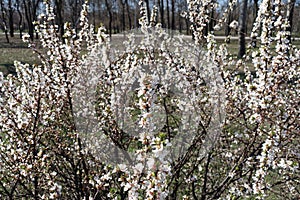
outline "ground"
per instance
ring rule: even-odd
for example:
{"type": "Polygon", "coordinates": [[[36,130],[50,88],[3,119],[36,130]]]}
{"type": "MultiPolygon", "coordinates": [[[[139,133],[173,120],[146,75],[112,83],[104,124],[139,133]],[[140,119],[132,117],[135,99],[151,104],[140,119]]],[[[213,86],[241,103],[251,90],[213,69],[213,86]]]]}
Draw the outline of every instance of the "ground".
{"type": "MultiPolygon", "coordinates": [[[[13,65],[15,60],[26,63],[31,64],[39,64],[39,60],[36,54],[33,53],[32,49],[28,48],[28,44],[24,43],[20,38],[18,33],[15,34],[16,37],[10,38],[10,43],[7,43],[4,33],[0,33],[0,69],[5,75],[9,73],[13,73],[14,71],[13,65]]],[[[238,37],[234,36],[231,38],[231,42],[228,49],[232,55],[237,55],[238,49],[238,37]]],[[[112,45],[117,48],[124,40],[124,34],[117,34],[112,36],[112,45]]],[[[292,43],[299,48],[300,46],[300,38],[296,38],[292,43]]],[[[225,38],[224,36],[216,36],[218,43],[223,43],[225,38]]],[[[191,39],[191,36],[184,36],[190,39],[191,39]]],[[[249,38],[248,39],[249,42],[249,38]]]]}

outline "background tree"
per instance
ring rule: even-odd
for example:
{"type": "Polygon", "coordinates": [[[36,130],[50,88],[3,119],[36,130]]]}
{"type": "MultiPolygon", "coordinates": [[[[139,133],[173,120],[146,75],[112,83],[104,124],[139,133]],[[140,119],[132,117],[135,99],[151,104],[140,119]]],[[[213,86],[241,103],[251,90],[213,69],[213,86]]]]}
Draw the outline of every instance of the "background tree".
{"type": "Polygon", "coordinates": [[[14,37],[14,14],[15,8],[14,10],[13,3],[14,3],[13,0],[8,0],[8,9],[9,27],[10,37],[14,37]]]}
{"type": "Polygon", "coordinates": [[[66,7],[65,10],[65,14],[69,13],[68,14],[68,18],[72,19],[70,20],[72,25],[76,30],[77,32],[77,28],[79,20],[80,15],[80,11],[82,7],[82,4],[85,2],[82,0],[69,0],[68,3],[67,9],[66,7]]]}
{"type": "Polygon", "coordinates": [[[56,16],[56,23],[59,27],[59,33],[62,38],[64,34],[64,22],[65,24],[64,17],[64,6],[65,8],[64,2],[66,1],[60,0],[55,0],[54,3],[54,8],[56,16]]]}
{"type": "Polygon", "coordinates": [[[174,30],[176,29],[175,19],[176,13],[175,15],[176,0],[171,0],[171,29],[174,30]]]}
{"type": "Polygon", "coordinates": [[[158,5],[160,12],[160,21],[162,25],[163,28],[166,28],[164,14],[165,16],[164,10],[165,12],[164,5],[164,0],[158,0],[158,5]]]}
{"type": "Polygon", "coordinates": [[[22,4],[22,0],[16,0],[16,8],[18,15],[18,27],[20,35],[20,37],[21,39],[23,35],[23,31],[25,27],[24,26],[24,21],[23,23],[24,19],[23,21],[24,18],[22,10],[23,10],[22,4]]]}
{"type": "Polygon", "coordinates": [[[7,43],[11,42],[9,40],[8,29],[7,14],[7,10],[5,6],[4,0],[2,0],[0,1],[1,13],[1,29],[4,31],[7,43]]]}
{"type": "Polygon", "coordinates": [[[151,13],[150,4],[150,0],[145,0],[147,15],[149,21],[150,19],[151,13]]]}
{"type": "MultiPolygon", "coordinates": [[[[90,19],[96,28],[103,24],[107,27],[107,31],[112,33],[128,30],[134,27],[138,27],[139,10],[138,0],[115,0],[111,1],[101,0],[92,0],[90,3],[90,19]]],[[[1,21],[3,31],[5,21],[9,35],[11,38],[17,28],[21,36],[23,31],[26,28],[32,38],[35,27],[31,24],[36,20],[37,13],[42,12],[43,8],[39,6],[42,0],[36,0],[32,1],[24,0],[3,0],[3,10],[5,19],[1,21]]],[[[187,35],[189,31],[189,21],[181,17],[181,14],[187,10],[186,0],[146,0],[145,2],[149,18],[151,7],[156,4],[159,9],[159,22],[164,27],[170,29],[186,30],[187,35]]],[[[228,0],[227,2],[216,0],[213,2],[221,5],[222,9],[207,8],[210,14],[204,30],[206,34],[212,31],[216,21],[221,19],[224,11],[231,6],[226,16],[226,26],[222,27],[225,35],[226,36],[237,33],[239,29],[231,31],[230,23],[235,20],[240,21],[239,19],[243,9],[243,4],[238,1],[228,0]]],[[[62,24],[67,21],[71,21],[72,26],[76,28],[78,25],[79,13],[84,0],[65,1],[53,0],[52,2],[56,11],[56,19],[60,27],[60,36],[63,32],[63,28],[62,24]]],[[[296,19],[298,15],[299,5],[298,0],[291,0],[286,5],[286,14],[291,25],[292,36],[298,33],[300,25],[296,19]]],[[[246,26],[245,30],[253,28],[254,21],[257,15],[257,12],[260,2],[256,0],[249,1],[246,9],[248,14],[246,17],[246,26]]],[[[253,34],[251,40],[252,45],[255,46],[255,39],[253,34]]]]}
{"type": "Polygon", "coordinates": [[[287,19],[289,24],[289,28],[288,26],[287,31],[289,31],[291,33],[289,37],[288,36],[288,40],[291,42],[292,33],[293,27],[293,23],[294,9],[296,1],[297,0],[289,0],[287,4],[287,19]]]}
{"type": "Polygon", "coordinates": [[[131,11],[132,13],[131,4],[132,6],[132,2],[129,3],[129,0],[125,0],[126,7],[127,11],[127,15],[128,19],[129,29],[133,28],[132,27],[132,16],[130,15],[132,15],[131,11]]]}
{"type": "Polygon", "coordinates": [[[243,0],[242,3],[240,12],[239,23],[239,46],[238,57],[241,58],[245,55],[246,51],[246,29],[247,11],[247,6],[248,0],[243,0]]]}
{"type": "Polygon", "coordinates": [[[110,38],[112,35],[112,27],[113,29],[112,24],[113,20],[113,16],[112,5],[113,7],[112,3],[114,2],[106,0],[105,0],[105,4],[107,11],[109,19],[108,26],[110,38]]]}
{"type": "Polygon", "coordinates": [[[166,10],[167,24],[167,28],[170,29],[171,28],[170,13],[170,7],[169,0],[166,0],[166,10]]]}
{"type": "Polygon", "coordinates": [[[122,29],[120,30],[125,31],[126,27],[125,12],[126,3],[125,0],[119,0],[119,4],[121,8],[121,19],[122,29]]]}
{"type": "Polygon", "coordinates": [[[23,0],[24,12],[27,23],[28,31],[29,34],[32,41],[34,38],[34,24],[33,24],[37,19],[38,12],[40,4],[43,1],[41,0],[23,0]]]}
{"type": "MultiPolygon", "coordinates": [[[[252,27],[253,29],[253,25],[255,24],[255,21],[257,17],[259,7],[258,4],[258,0],[254,0],[253,3],[253,17],[252,27]]],[[[251,43],[252,47],[256,48],[257,46],[256,36],[254,33],[251,37],[251,43]]]]}

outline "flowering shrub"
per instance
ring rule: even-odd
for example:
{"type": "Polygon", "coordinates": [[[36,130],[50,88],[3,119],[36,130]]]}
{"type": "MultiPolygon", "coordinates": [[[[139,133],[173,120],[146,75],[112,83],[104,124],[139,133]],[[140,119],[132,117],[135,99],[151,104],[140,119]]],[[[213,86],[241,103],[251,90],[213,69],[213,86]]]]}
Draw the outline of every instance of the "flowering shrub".
{"type": "Polygon", "coordinates": [[[299,134],[300,130],[299,123],[299,78],[300,52],[289,43],[288,21],[282,14],[283,5],[281,1],[263,1],[252,34],[256,36],[261,28],[259,48],[249,50],[244,59],[236,60],[227,51],[226,45],[217,45],[212,34],[204,35],[203,28],[209,18],[207,11],[217,5],[212,1],[197,1],[189,0],[189,11],[185,15],[192,22],[195,40],[190,45],[181,37],[170,37],[155,20],[157,11],[154,6],[150,20],[142,1],[140,22],[142,35],[140,40],[132,33],[124,44],[124,51],[112,48],[108,37],[100,27],[96,35],[87,19],[87,5],[83,6],[80,21],[80,30],[77,34],[69,24],[65,23],[65,35],[60,39],[54,20],[54,15],[50,4],[46,3],[45,14],[41,15],[36,25],[43,51],[30,44],[41,60],[41,65],[30,66],[16,61],[17,76],[0,77],[0,160],[0,197],[11,199],[29,198],[34,199],[193,199],[278,198],[294,199],[299,197],[299,134]]]}

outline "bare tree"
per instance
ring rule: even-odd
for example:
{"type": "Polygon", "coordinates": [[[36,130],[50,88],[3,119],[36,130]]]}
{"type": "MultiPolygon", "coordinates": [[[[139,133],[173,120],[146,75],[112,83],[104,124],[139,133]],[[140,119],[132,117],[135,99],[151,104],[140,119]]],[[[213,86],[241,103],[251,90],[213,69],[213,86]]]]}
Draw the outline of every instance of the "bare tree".
{"type": "Polygon", "coordinates": [[[9,40],[7,25],[7,18],[6,13],[7,13],[4,2],[5,1],[1,0],[0,3],[1,11],[1,15],[2,21],[1,28],[4,32],[6,37],[7,43],[11,42],[9,40]]]}
{"type": "Polygon", "coordinates": [[[12,4],[13,3],[12,0],[8,0],[8,9],[9,25],[9,29],[10,37],[14,37],[14,11],[15,11],[12,4]]]}
{"type": "Polygon", "coordinates": [[[291,41],[291,36],[293,28],[293,17],[295,4],[296,0],[289,0],[287,6],[287,19],[289,23],[289,28],[288,26],[287,31],[291,32],[290,33],[289,37],[288,38],[289,41],[291,41]]]}
{"type": "Polygon", "coordinates": [[[81,6],[83,2],[81,1],[83,0],[69,0],[68,2],[68,6],[70,10],[69,12],[71,16],[70,17],[73,27],[74,28],[77,30],[77,26],[80,14],[81,6]]]}
{"type": "MultiPolygon", "coordinates": [[[[226,21],[227,22],[225,28],[225,35],[226,37],[229,36],[230,32],[230,28],[231,29],[229,25],[231,21],[231,17],[232,19],[231,15],[231,11],[229,8],[226,21]]],[[[227,3],[227,7],[229,7],[230,0],[228,0],[227,3]]]]}
{"type": "Polygon", "coordinates": [[[212,6],[211,10],[209,22],[208,26],[208,30],[209,32],[213,31],[213,30],[215,23],[215,14],[216,16],[215,12],[215,8],[213,7],[212,6]]]}
{"type": "Polygon", "coordinates": [[[188,34],[189,25],[188,24],[183,15],[184,12],[187,11],[187,5],[185,0],[177,0],[177,2],[176,6],[177,10],[176,14],[178,18],[178,28],[180,33],[182,33],[183,30],[186,30],[186,34],[188,34]]]}
{"type": "Polygon", "coordinates": [[[150,4],[149,0],[145,0],[147,11],[148,22],[150,19],[151,12],[150,9],[150,4]]]}
{"type": "MultiPolygon", "coordinates": [[[[254,5],[253,12],[253,26],[257,17],[258,11],[258,0],[254,0],[253,4],[254,3],[253,7],[254,5]]],[[[256,36],[254,33],[253,36],[251,38],[251,44],[253,48],[254,46],[254,49],[257,45],[256,36]]]]}
{"type": "Polygon", "coordinates": [[[92,9],[92,19],[95,32],[96,30],[96,2],[97,1],[93,0],[91,2],[90,0],[90,5],[92,9]]]}
{"type": "Polygon", "coordinates": [[[34,38],[34,26],[33,22],[37,20],[38,10],[39,6],[42,1],[43,0],[23,0],[23,3],[25,12],[25,16],[27,23],[28,27],[28,31],[31,39],[32,41],[34,38]]]}
{"type": "Polygon", "coordinates": [[[105,0],[105,6],[106,6],[109,18],[109,34],[111,38],[112,32],[112,17],[113,19],[112,6],[111,1],[105,0]]]}
{"type": "Polygon", "coordinates": [[[169,0],[166,0],[166,4],[167,16],[167,26],[169,30],[171,26],[170,21],[170,11],[169,0]]]}
{"type": "Polygon", "coordinates": [[[171,12],[172,10],[171,17],[171,29],[174,30],[176,29],[175,20],[175,7],[176,1],[175,0],[171,0],[171,12]]]}
{"type": "Polygon", "coordinates": [[[22,9],[21,0],[16,0],[16,9],[18,13],[19,18],[18,27],[20,35],[20,38],[22,38],[22,33],[24,29],[23,22],[23,13],[21,11],[22,9]]]}
{"type": "Polygon", "coordinates": [[[158,4],[160,9],[160,15],[162,27],[165,28],[166,27],[164,17],[164,0],[158,0],[158,4]]]}
{"type": "Polygon", "coordinates": [[[82,3],[83,5],[83,0],[69,0],[67,4],[66,2],[66,7],[64,9],[64,16],[71,20],[71,22],[74,29],[75,27],[75,29],[77,33],[77,29],[80,13],[82,3]]]}
{"type": "Polygon", "coordinates": [[[55,4],[56,22],[59,27],[60,36],[63,37],[64,33],[64,1],[62,0],[55,0],[54,2],[55,4]]]}
{"type": "Polygon", "coordinates": [[[128,21],[129,25],[129,29],[133,28],[132,27],[131,14],[129,3],[128,0],[125,0],[126,7],[127,11],[128,21]]]}
{"type": "Polygon", "coordinates": [[[121,15],[122,15],[121,19],[122,27],[122,31],[125,31],[126,27],[125,13],[126,1],[124,0],[119,0],[119,1],[121,8],[121,15]]]}
{"type": "Polygon", "coordinates": [[[238,57],[241,58],[245,55],[246,51],[246,43],[245,39],[246,35],[246,28],[247,10],[247,6],[248,0],[243,0],[242,3],[242,9],[240,10],[239,23],[239,48],[238,57]]]}

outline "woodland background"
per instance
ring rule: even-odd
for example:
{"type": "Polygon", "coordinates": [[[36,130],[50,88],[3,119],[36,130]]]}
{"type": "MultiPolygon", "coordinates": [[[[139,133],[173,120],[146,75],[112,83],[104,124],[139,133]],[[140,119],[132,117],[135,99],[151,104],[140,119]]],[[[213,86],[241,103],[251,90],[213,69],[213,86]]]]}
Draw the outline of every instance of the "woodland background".
{"type": "MultiPolygon", "coordinates": [[[[89,0],[89,20],[96,28],[102,25],[107,28],[107,32],[110,34],[118,33],[139,27],[138,21],[140,17],[138,0],[89,0]]],[[[0,28],[6,35],[7,43],[9,39],[19,33],[21,37],[24,32],[28,32],[31,38],[34,39],[34,27],[33,22],[37,20],[37,16],[41,13],[44,8],[42,0],[0,0],[0,7],[1,12],[0,19],[0,28]]],[[[236,30],[231,31],[230,23],[235,20],[240,22],[245,21],[245,28],[244,33],[250,33],[258,11],[261,1],[257,0],[238,0],[235,5],[236,0],[216,0],[215,3],[221,6],[210,11],[210,19],[206,27],[205,32],[207,33],[214,30],[213,28],[221,17],[223,13],[231,4],[235,4],[233,10],[229,13],[226,26],[216,32],[217,35],[224,35],[235,34],[236,30]]],[[[183,14],[189,9],[186,0],[145,0],[146,4],[148,16],[150,18],[151,9],[155,4],[158,8],[158,12],[157,21],[162,24],[162,28],[177,30],[181,33],[190,34],[190,22],[183,14]]],[[[62,36],[64,33],[64,28],[63,26],[65,22],[70,22],[75,29],[78,25],[80,12],[84,0],[56,0],[52,2],[54,10],[56,14],[56,20],[62,36]]],[[[300,1],[294,0],[287,0],[286,7],[286,14],[290,21],[293,35],[299,35],[300,29],[300,21],[298,20],[300,16],[300,1]]]]}

